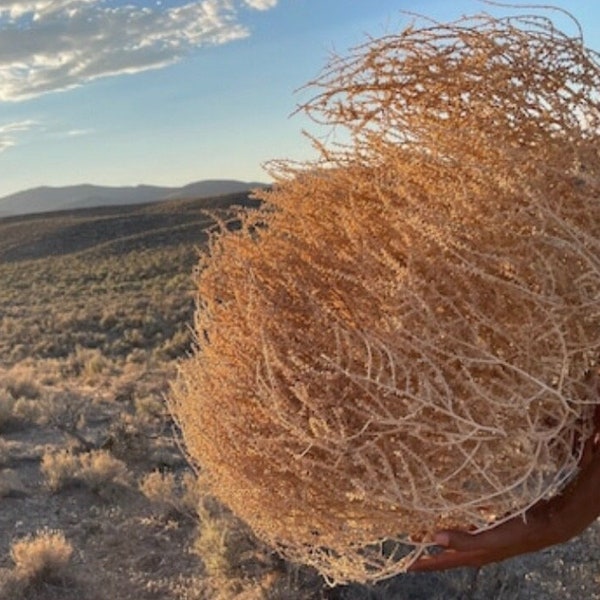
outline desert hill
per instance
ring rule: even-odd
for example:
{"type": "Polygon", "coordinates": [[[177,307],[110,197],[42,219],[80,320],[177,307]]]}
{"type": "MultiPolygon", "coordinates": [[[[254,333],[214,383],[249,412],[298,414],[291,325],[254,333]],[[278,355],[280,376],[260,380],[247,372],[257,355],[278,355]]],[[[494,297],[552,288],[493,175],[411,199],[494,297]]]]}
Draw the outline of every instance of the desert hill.
{"type": "Polygon", "coordinates": [[[135,205],[104,207],[0,218],[0,366],[24,359],[69,357],[80,348],[94,349],[107,359],[126,358],[134,351],[174,356],[190,347],[189,331],[194,303],[192,270],[208,237],[208,230],[224,220],[234,227],[239,208],[259,205],[246,192],[204,199],[182,199],[135,205]]]}
{"type": "Polygon", "coordinates": [[[0,262],[8,262],[41,259],[95,249],[104,253],[116,254],[137,249],[149,249],[159,246],[169,245],[173,246],[181,243],[200,244],[206,237],[205,229],[215,222],[210,213],[221,213],[236,207],[250,207],[259,205],[256,200],[252,200],[247,192],[242,192],[215,197],[169,200],[147,203],[68,210],[0,218],[0,262]]]}
{"type": "Polygon", "coordinates": [[[99,186],[86,184],[61,187],[38,187],[19,192],[0,198],[0,217],[18,215],[104,206],[121,206],[133,204],[153,202],[170,199],[189,199],[208,198],[235,193],[243,193],[255,188],[264,187],[264,183],[233,180],[215,180],[198,181],[181,187],[164,187],[148,185],[121,187],[99,186]]]}

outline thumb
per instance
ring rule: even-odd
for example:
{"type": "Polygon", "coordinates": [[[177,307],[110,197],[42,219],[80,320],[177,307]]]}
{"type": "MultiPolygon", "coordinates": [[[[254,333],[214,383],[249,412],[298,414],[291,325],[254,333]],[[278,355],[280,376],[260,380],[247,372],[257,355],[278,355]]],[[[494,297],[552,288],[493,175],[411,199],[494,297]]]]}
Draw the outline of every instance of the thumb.
{"type": "Polygon", "coordinates": [[[463,531],[453,530],[443,530],[435,533],[433,540],[435,544],[447,548],[460,551],[467,551],[479,549],[479,545],[474,535],[463,531]]]}

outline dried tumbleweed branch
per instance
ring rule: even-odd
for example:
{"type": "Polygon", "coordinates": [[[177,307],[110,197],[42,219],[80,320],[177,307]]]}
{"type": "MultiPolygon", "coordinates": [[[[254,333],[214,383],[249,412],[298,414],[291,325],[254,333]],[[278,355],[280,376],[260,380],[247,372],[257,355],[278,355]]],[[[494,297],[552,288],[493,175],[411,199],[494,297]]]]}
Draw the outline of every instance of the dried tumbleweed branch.
{"type": "Polygon", "coordinates": [[[317,95],[302,108],[317,121],[346,129],[345,143],[321,148],[321,160],[307,164],[279,163],[273,191],[259,193],[267,208],[243,216],[243,229],[216,237],[198,275],[197,352],[181,366],[181,377],[172,402],[189,452],[211,477],[214,492],[258,533],[292,559],[314,565],[333,581],[375,581],[403,570],[435,529],[443,527],[490,527],[560,490],[576,471],[595,399],[586,387],[586,375],[597,366],[600,349],[600,70],[597,56],[541,16],[497,19],[483,15],[447,24],[426,23],[363,45],[346,58],[336,58],[312,85],[317,95]]]}

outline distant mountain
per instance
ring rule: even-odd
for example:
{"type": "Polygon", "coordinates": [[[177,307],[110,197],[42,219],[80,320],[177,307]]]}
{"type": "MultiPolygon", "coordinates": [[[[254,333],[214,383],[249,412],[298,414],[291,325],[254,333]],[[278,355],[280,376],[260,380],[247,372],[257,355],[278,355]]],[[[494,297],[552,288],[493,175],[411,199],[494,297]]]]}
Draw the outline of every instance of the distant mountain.
{"type": "Polygon", "coordinates": [[[0,217],[19,215],[105,206],[116,206],[154,202],[172,199],[208,198],[217,196],[244,192],[261,187],[266,187],[264,183],[233,180],[204,180],[179,187],[163,187],[147,185],[120,187],[97,186],[88,184],[60,187],[39,187],[23,191],[0,198],[0,217]]]}
{"type": "MultiPolygon", "coordinates": [[[[261,202],[250,197],[248,191],[208,198],[176,199],[145,203],[96,207],[12,216],[0,220],[0,265],[16,261],[45,259],[83,252],[92,252],[98,256],[119,255],[138,250],[158,250],[183,244],[188,244],[197,260],[197,251],[208,239],[208,230],[218,223],[227,222],[229,227],[237,227],[237,213],[239,209],[250,209],[259,207],[261,202]]],[[[0,338],[0,357],[3,343],[0,338]]]]}

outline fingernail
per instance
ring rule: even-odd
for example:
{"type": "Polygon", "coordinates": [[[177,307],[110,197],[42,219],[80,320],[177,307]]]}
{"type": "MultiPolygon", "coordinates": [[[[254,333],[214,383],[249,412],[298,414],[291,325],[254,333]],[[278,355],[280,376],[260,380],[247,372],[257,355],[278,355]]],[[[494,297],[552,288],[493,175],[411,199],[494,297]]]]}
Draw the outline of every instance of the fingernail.
{"type": "Polygon", "coordinates": [[[447,546],[448,546],[450,541],[448,533],[444,532],[439,532],[434,535],[434,543],[438,545],[446,547],[447,546]]]}

